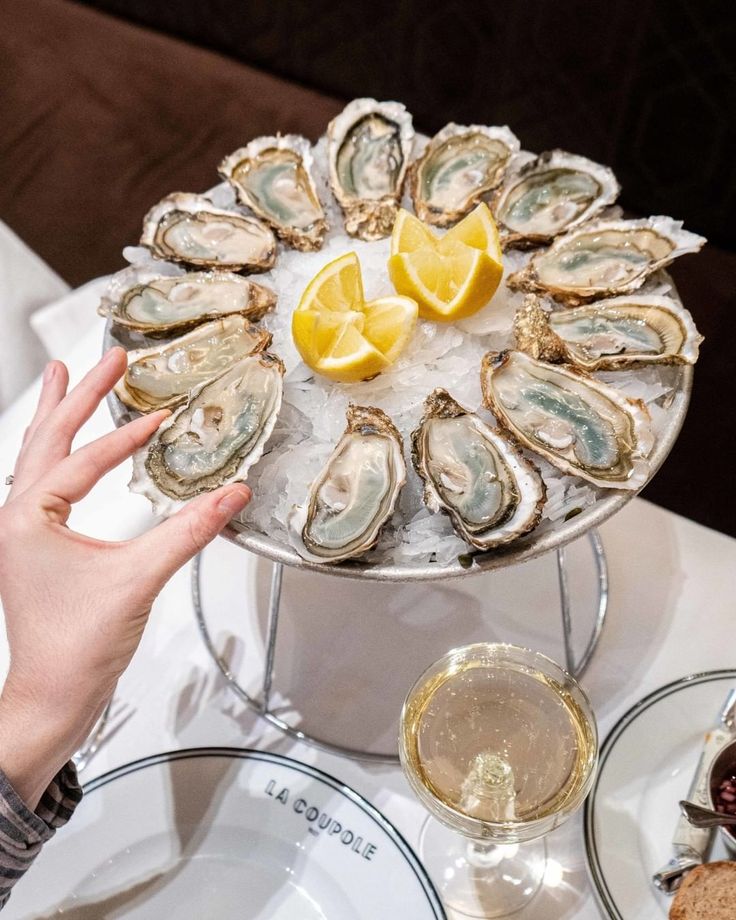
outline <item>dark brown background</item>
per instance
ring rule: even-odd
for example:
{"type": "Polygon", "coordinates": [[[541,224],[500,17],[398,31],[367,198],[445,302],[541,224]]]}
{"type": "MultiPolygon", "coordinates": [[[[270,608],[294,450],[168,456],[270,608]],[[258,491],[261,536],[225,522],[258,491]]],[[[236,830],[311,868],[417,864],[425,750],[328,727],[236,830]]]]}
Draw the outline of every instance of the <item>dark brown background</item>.
{"type": "Polygon", "coordinates": [[[82,5],[64,0],[2,0],[0,7],[0,216],[73,285],[121,266],[120,247],[137,239],[142,213],[160,196],[176,189],[199,190],[212,184],[220,156],[261,132],[298,131],[315,139],[344,101],[357,95],[402,99],[413,113],[418,128],[431,133],[449,120],[510,125],[528,150],[563,147],[613,166],[623,186],[622,203],[633,214],[671,214],[712,240],[701,255],[684,257],[672,270],[684,299],[706,337],[690,412],[678,445],[644,496],[705,524],[736,535],[733,469],[734,332],[736,253],[736,24],[731,3],[688,0],[567,0],[421,3],[416,0],[364,3],[215,0],[98,0],[82,5]]]}

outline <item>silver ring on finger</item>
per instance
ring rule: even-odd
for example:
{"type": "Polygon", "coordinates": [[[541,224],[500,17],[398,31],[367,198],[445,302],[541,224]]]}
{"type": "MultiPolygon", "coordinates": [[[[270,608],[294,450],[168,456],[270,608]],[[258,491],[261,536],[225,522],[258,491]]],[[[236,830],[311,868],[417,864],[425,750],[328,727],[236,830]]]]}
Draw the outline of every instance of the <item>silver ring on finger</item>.
{"type": "Polygon", "coordinates": [[[8,474],[5,478],[5,485],[9,487],[13,485],[14,481],[14,475],[12,474],[8,474]]]}

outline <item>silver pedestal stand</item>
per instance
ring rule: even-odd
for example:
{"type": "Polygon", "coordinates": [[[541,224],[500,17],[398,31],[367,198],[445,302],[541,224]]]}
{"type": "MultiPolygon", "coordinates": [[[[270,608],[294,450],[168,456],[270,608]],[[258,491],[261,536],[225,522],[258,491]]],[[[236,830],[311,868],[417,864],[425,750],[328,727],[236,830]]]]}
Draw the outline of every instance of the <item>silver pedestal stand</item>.
{"type": "MultiPolygon", "coordinates": [[[[284,565],[315,571],[325,575],[389,582],[441,580],[495,570],[553,552],[556,556],[566,668],[578,678],[589,664],[600,637],[608,605],[608,575],[604,550],[596,528],[623,507],[635,494],[629,491],[612,490],[578,515],[540,533],[535,532],[505,550],[484,554],[445,566],[431,565],[420,566],[378,565],[351,561],[330,567],[304,561],[290,546],[234,522],[223,535],[247,550],[271,560],[273,564],[267,631],[264,676],[259,698],[252,697],[240,684],[214,646],[202,607],[199,558],[195,561],[192,577],[192,595],[198,625],[208,651],[233,691],[268,722],[289,736],[332,753],[378,763],[396,763],[398,756],[351,749],[314,737],[290,725],[278,716],[270,707],[284,565]],[[566,566],[565,545],[584,536],[588,538],[592,549],[597,577],[598,598],[593,627],[581,656],[576,660],[572,646],[573,620],[566,566]]],[[[666,418],[660,420],[654,449],[648,458],[652,476],[665,460],[676,440],[687,412],[693,381],[693,366],[670,367],[673,376],[671,396],[666,407],[666,418]]],[[[127,349],[141,346],[107,322],[102,350],[119,344],[127,349]]],[[[135,416],[111,393],[107,399],[113,420],[118,427],[130,421],[135,416]]]]}
{"type": "MultiPolygon", "coordinates": [[[[201,555],[193,561],[191,588],[196,620],[207,650],[230,687],[237,696],[269,723],[290,737],[331,753],[376,763],[398,763],[398,755],[376,753],[345,747],[313,736],[289,724],[270,708],[284,569],[284,562],[273,561],[267,623],[264,674],[259,697],[254,697],[245,690],[215,647],[206,620],[202,602],[201,579],[201,555]]],[[[558,578],[565,659],[567,671],[579,678],[587,668],[600,638],[608,607],[608,569],[603,545],[597,530],[590,530],[587,535],[592,551],[596,574],[597,599],[592,630],[580,658],[576,660],[573,649],[573,619],[564,546],[555,550],[558,578]]]]}
{"type": "MultiPolygon", "coordinates": [[[[608,570],[603,546],[596,528],[622,508],[635,495],[633,491],[609,490],[607,494],[578,514],[540,533],[534,532],[506,549],[483,554],[445,566],[432,565],[412,566],[350,562],[327,566],[305,561],[290,546],[234,523],[223,532],[228,539],[273,562],[267,629],[264,677],[259,697],[252,696],[244,689],[214,646],[207,624],[202,604],[200,578],[200,558],[195,561],[192,577],[192,595],[198,625],[208,651],[232,690],[268,722],[289,736],[332,753],[378,763],[397,763],[397,755],[356,750],[315,737],[287,723],[271,709],[270,705],[284,565],[320,572],[324,576],[355,578],[386,582],[444,580],[502,568],[554,552],[557,568],[566,670],[578,678],[584,673],[598,644],[608,608],[608,570]],[[593,626],[581,656],[576,660],[573,649],[573,613],[569,588],[565,546],[585,535],[591,546],[596,574],[597,596],[593,626]]],[[[691,366],[673,367],[673,395],[667,407],[667,422],[657,434],[655,446],[648,459],[653,476],[668,455],[677,438],[686,414],[692,388],[693,370],[691,366]]]]}

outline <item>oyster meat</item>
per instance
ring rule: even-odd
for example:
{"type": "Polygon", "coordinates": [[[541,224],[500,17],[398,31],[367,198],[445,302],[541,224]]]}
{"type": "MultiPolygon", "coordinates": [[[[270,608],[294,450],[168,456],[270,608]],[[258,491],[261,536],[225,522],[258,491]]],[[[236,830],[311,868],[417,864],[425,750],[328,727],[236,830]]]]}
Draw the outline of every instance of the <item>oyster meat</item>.
{"type": "Polygon", "coordinates": [[[312,562],[335,563],[363,554],[376,543],[381,528],[392,514],[406,477],[401,436],[389,418],[380,409],[350,405],[347,414],[347,428],[325,466],[310,487],[305,506],[295,506],[289,518],[289,529],[292,541],[302,557],[312,562]]]}
{"type": "Polygon", "coordinates": [[[409,189],[417,216],[424,222],[440,226],[447,226],[457,221],[467,213],[501,182],[512,156],[518,152],[520,145],[518,140],[508,127],[465,126],[449,123],[432,138],[421,156],[412,164],[409,180],[409,189]]]}
{"type": "Polygon", "coordinates": [[[563,472],[575,474],[599,487],[638,490],[647,482],[650,470],[647,458],[654,444],[648,413],[643,403],[629,399],[614,388],[600,382],[578,370],[537,361],[522,352],[514,351],[501,354],[489,354],[482,360],[481,375],[484,403],[519,442],[542,456],[563,472]]]}
{"type": "Polygon", "coordinates": [[[251,324],[241,316],[233,315],[201,325],[171,342],[155,347],[128,352],[128,367],[124,376],[115,387],[115,394],[128,407],[143,413],[165,408],[172,408],[184,402],[192,389],[219,375],[230,366],[247,355],[267,349],[271,342],[270,333],[251,324]]]}
{"type": "Polygon", "coordinates": [[[624,369],[635,366],[654,364],[695,364],[703,337],[698,333],[691,315],[678,301],[666,296],[633,294],[596,302],[578,307],[561,309],[550,313],[543,309],[537,296],[530,293],[516,315],[514,325],[516,348],[539,360],[573,364],[587,371],[624,369]]]}
{"type": "Polygon", "coordinates": [[[233,271],[266,271],[274,265],[276,256],[276,242],[273,232],[261,221],[238,212],[216,208],[206,196],[187,193],[173,193],[163,199],[150,210],[144,219],[140,243],[151,251],[154,257],[195,267],[221,268],[233,271]]]}
{"type": "Polygon", "coordinates": [[[145,269],[129,268],[114,275],[98,309],[100,315],[108,317],[118,326],[152,337],[163,337],[192,328],[204,322],[228,315],[238,314],[256,322],[275,306],[276,296],[273,291],[240,275],[225,271],[196,272],[174,275],[165,275],[145,269]]]}
{"type": "Polygon", "coordinates": [[[684,230],[681,223],[668,217],[657,216],[639,220],[594,220],[561,236],[547,249],[534,254],[524,269],[510,276],[507,283],[511,289],[547,293],[555,299],[573,305],[604,297],[631,292],[639,288],[651,274],[685,253],[697,252],[705,242],[704,238],[684,230]]]}
{"type": "Polygon", "coordinates": [[[511,165],[502,184],[494,194],[492,209],[499,226],[502,245],[519,247],[548,243],[555,237],[590,219],[615,201],[621,189],[612,170],[583,157],[560,150],[553,150],[541,154],[532,160],[511,165]]]}
{"type": "Polygon", "coordinates": [[[397,214],[413,144],[414,132],[411,116],[402,104],[395,102],[378,102],[373,98],[354,99],[330,123],[327,129],[329,174],[330,182],[335,197],[343,211],[345,228],[348,234],[367,240],[377,240],[390,234],[397,214]]]}
{"type": "Polygon", "coordinates": [[[490,427],[476,415],[464,409],[444,389],[436,389],[425,401],[424,414],[419,427],[412,434],[412,455],[415,468],[425,484],[424,499],[431,512],[443,511],[449,515],[456,533],[476,548],[486,550],[506,544],[532,530],[539,522],[547,491],[539,472],[521,453],[506,433],[490,427]]]}
{"type": "Polygon", "coordinates": [[[301,135],[267,136],[257,138],[224,159],[218,168],[219,174],[234,187],[239,200],[270,225],[280,239],[297,250],[307,251],[321,248],[327,224],[312,174],[313,162],[309,141],[301,135]]]}
{"type": "Polygon", "coordinates": [[[143,494],[151,501],[157,514],[166,515],[194,496],[234,481],[245,481],[249,469],[261,456],[266,442],[270,436],[281,406],[284,365],[278,357],[268,353],[258,353],[242,359],[218,376],[193,391],[188,402],[163,423],[151,439],[134,456],[134,470],[130,490],[143,494]]]}

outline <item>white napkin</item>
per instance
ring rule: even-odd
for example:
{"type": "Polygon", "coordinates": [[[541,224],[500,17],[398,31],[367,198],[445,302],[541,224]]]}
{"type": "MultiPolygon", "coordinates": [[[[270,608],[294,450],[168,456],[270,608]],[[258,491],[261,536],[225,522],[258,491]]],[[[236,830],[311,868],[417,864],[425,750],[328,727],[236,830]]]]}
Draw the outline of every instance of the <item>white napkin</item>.
{"type": "MultiPolygon", "coordinates": [[[[100,297],[108,282],[108,277],[102,277],[93,280],[38,310],[31,317],[31,326],[43,344],[50,358],[63,359],[77,344],[92,327],[104,323],[96,312],[100,297]]],[[[100,331],[99,346],[102,350],[102,332],[100,331]]]]}
{"type": "Polygon", "coordinates": [[[0,410],[10,404],[13,399],[26,388],[42,368],[46,359],[44,349],[29,326],[29,315],[43,305],[62,297],[69,291],[69,286],[5,224],[0,221],[0,318],[3,322],[0,337],[0,410]]]}

